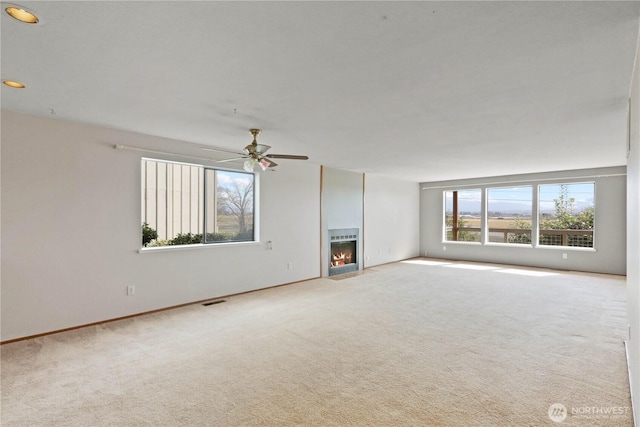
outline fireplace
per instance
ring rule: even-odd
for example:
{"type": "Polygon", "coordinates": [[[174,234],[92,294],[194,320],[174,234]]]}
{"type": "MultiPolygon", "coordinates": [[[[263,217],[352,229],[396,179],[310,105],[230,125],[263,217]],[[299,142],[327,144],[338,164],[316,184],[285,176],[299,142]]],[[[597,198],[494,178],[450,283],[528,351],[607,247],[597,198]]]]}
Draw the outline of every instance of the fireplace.
{"type": "Polygon", "coordinates": [[[329,276],[355,271],[359,270],[358,255],[358,249],[359,231],[356,227],[355,229],[333,229],[329,230],[330,253],[329,254],[329,276]]]}

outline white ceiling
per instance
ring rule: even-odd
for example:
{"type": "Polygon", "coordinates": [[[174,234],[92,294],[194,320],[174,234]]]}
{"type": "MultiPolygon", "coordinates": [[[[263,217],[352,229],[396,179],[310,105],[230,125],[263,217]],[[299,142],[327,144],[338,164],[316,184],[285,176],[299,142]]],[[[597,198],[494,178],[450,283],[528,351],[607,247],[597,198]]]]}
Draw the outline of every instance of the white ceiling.
{"type": "MultiPolygon", "coordinates": [[[[21,1],[16,3],[39,14],[43,23],[36,25],[21,24],[2,13],[1,78],[22,80],[29,86],[23,91],[2,87],[2,109],[95,124],[239,151],[252,140],[248,128],[263,128],[259,141],[272,146],[270,153],[307,154],[310,162],[336,168],[374,173],[414,181],[430,181],[626,164],[627,102],[639,28],[640,2],[396,2],[227,2],[21,1]]],[[[224,158],[227,154],[202,151],[203,155],[224,158]]],[[[280,169],[293,160],[281,160],[280,169]]]]}

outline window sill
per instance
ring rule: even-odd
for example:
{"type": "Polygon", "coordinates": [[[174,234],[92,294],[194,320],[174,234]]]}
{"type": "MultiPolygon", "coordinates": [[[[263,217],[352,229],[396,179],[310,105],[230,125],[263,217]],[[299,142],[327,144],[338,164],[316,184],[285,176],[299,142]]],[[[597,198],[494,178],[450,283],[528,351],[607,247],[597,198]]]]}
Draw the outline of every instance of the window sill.
{"type": "Polygon", "coordinates": [[[532,249],[535,247],[531,244],[511,243],[489,242],[482,245],[484,246],[495,247],[499,247],[520,248],[525,248],[532,249]]]}
{"type": "Polygon", "coordinates": [[[262,243],[254,240],[249,242],[238,242],[216,243],[201,244],[181,245],[150,247],[145,247],[138,250],[138,254],[146,254],[164,252],[191,250],[198,250],[214,248],[246,246],[257,246],[262,243]]]}
{"type": "Polygon", "coordinates": [[[442,241],[441,244],[446,245],[450,244],[457,245],[481,245],[481,242],[473,241],[442,241]]]}
{"type": "Polygon", "coordinates": [[[590,252],[594,252],[598,251],[595,248],[587,247],[562,246],[542,245],[538,245],[534,247],[537,249],[543,249],[556,250],[567,251],[590,252]]]}
{"type": "Polygon", "coordinates": [[[581,252],[597,252],[596,248],[583,247],[563,246],[541,245],[510,243],[489,242],[487,243],[475,242],[453,241],[441,241],[442,246],[451,244],[456,245],[474,245],[486,247],[518,248],[527,249],[536,249],[551,250],[581,252]]]}

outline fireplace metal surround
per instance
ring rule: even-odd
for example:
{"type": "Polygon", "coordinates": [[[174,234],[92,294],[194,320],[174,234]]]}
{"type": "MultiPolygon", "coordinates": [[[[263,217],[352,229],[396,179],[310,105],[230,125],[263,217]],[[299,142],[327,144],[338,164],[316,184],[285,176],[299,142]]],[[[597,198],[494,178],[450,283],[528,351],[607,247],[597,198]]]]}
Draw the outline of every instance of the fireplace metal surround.
{"type": "Polygon", "coordinates": [[[350,229],[332,229],[328,230],[329,246],[329,276],[331,276],[359,270],[358,248],[359,236],[359,228],[352,228],[350,229]]]}

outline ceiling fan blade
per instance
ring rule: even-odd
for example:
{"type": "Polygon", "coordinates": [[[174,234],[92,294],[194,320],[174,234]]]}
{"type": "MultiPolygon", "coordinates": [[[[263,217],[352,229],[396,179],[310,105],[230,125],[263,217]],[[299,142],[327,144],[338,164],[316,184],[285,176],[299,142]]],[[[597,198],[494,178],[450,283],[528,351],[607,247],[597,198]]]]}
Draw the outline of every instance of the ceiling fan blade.
{"type": "Polygon", "coordinates": [[[211,147],[199,147],[203,150],[210,151],[224,152],[234,154],[242,155],[244,153],[240,153],[235,151],[230,150],[222,149],[211,147]]]}
{"type": "Polygon", "coordinates": [[[265,154],[272,146],[257,143],[257,137],[262,130],[253,128],[255,129],[250,129],[250,132],[253,136],[253,141],[244,147],[242,153],[233,153],[242,156],[242,157],[218,161],[221,162],[227,162],[244,159],[248,159],[245,163],[245,170],[252,173],[256,164],[264,171],[269,168],[274,169],[278,164],[269,159],[276,158],[299,160],[308,160],[308,156],[302,155],[265,154]]]}
{"type": "Polygon", "coordinates": [[[274,162],[267,158],[263,158],[268,162],[269,162],[269,167],[272,168],[277,166],[277,163],[274,162]]]}
{"type": "Polygon", "coordinates": [[[269,154],[264,157],[273,158],[285,159],[304,160],[308,160],[308,156],[302,155],[294,155],[274,154],[269,154]]]}
{"type": "Polygon", "coordinates": [[[262,155],[263,154],[271,148],[270,146],[262,144],[257,144],[255,151],[257,153],[262,155]]]}
{"type": "Polygon", "coordinates": [[[271,148],[270,146],[262,144],[253,143],[248,145],[243,149],[243,153],[246,154],[256,154],[261,155],[271,148]]]}
{"type": "Polygon", "coordinates": [[[261,132],[261,130],[255,128],[250,130],[251,135],[252,133],[253,139],[252,143],[248,145],[244,148],[244,152],[248,154],[254,154],[261,155],[271,148],[270,146],[257,143],[257,137],[261,132]]]}
{"type": "Polygon", "coordinates": [[[217,161],[218,163],[231,162],[233,161],[245,159],[246,157],[242,156],[244,157],[237,157],[228,159],[220,160],[217,161]]]}
{"type": "Polygon", "coordinates": [[[277,166],[277,163],[274,162],[269,159],[265,156],[259,156],[258,161],[262,169],[265,170],[268,168],[273,168],[277,166]]]}

